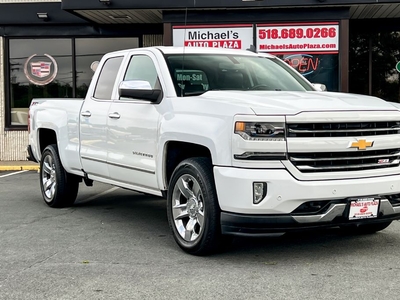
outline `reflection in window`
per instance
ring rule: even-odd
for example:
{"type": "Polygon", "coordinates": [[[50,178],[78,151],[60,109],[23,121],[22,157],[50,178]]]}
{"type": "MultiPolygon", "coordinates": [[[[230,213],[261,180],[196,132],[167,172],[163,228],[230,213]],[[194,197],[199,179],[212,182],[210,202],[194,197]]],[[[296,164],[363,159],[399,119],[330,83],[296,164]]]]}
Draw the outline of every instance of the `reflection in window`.
{"type": "Polygon", "coordinates": [[[142,55],[138,55],[132,57],[125,75],[124,80],[141,80],[146,81],[150,83],[151,88],[156,88],[157,80],[158,82],[158,77],[156,69],[152,60],[147,56],[142,55]]]}

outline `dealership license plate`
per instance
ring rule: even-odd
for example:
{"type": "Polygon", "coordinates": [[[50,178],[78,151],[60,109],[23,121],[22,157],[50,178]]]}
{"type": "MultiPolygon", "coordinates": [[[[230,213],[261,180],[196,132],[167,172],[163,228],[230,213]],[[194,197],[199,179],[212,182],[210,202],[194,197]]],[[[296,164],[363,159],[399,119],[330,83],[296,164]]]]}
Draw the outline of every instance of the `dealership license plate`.
{"type": "Polygon", "coordinates": [[[355,199],[350,201],[349,217],[349,220],[354,220],[372,218],[376,218],[378,214],[378,211],[380,200],[375,198],[358,198],[360,199],[355,199]]]}

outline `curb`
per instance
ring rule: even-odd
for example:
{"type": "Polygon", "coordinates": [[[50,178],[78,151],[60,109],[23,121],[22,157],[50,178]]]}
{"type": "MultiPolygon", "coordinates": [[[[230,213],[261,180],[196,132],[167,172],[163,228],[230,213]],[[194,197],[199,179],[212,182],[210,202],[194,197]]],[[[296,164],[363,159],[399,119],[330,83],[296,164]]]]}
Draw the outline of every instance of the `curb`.
{"type": "Polygon", "coordinates": [[[39,169],[39,165],[25,166],[14,166],[10,165],[12,166],[0,166],[0,171],[25,171],[23,170],[30,171],[38,171],[39,169]]]}

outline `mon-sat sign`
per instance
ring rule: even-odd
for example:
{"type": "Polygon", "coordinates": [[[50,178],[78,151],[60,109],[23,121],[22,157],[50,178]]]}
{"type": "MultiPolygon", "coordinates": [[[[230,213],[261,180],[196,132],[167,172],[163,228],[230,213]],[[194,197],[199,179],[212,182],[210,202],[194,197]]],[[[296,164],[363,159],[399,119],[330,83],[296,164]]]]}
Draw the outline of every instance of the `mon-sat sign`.
{"type": "Polygon", "coordinates": [[[205,26],[201,25],[187,26],[173,26],[173,46],[198,47],[223,48],[238,49],[248,49],[253,43],[253,28],[251,24],[239,24],[237,25],[209,25],[205,26]]]}

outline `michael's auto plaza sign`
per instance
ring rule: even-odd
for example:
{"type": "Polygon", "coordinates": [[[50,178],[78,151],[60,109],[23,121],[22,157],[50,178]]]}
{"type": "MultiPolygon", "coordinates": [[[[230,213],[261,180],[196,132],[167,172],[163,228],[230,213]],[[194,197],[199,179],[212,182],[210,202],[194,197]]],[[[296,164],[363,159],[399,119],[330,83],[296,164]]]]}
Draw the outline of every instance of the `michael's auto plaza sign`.
{"type": "Polygon", "coordinates": [[[173,46],[198,47],[227,48],[232,49],[248,49],[253,43],[253,26],[250,24],[242,24],[238,25],[225,25],[201,26],[203,25],[195,26],[173,26],[173,46]]]}
{"type": "MultiPolygon", "coordinates": [[[[255,39],[258,52],[267,52],[275,54],[300,53],[327,54],[337,54],[339,50],[339,26],[338,22],[323,22],[321,23],[304,23],[268,24],[254,25],[257,35],[255,39]]],[[[173,26],[173,46],[198,47],[228,48],[233,49],[247,49],[254,44],[253,24],[233,24],[227,25],[201,25],[179,26],[173,26]]]]}

